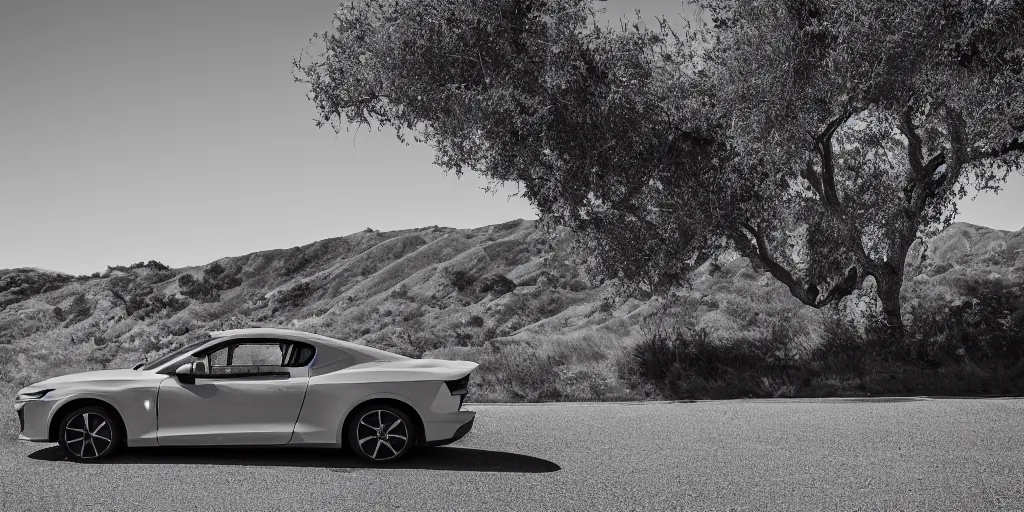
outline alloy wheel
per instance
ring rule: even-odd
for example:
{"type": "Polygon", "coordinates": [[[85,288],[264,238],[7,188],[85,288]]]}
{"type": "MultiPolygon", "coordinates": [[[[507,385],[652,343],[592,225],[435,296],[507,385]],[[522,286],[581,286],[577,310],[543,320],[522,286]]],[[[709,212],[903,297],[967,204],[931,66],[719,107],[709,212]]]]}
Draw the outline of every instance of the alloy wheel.
{"type": "Polygon", "coordinates": [[[398,457],[405,449],[409,442],[410,432],[408,424],[404,419],[393,412],[386,409],[372,409],[361,416],[356,427],[356,444],[361,452],[367,457],[375,461],[387,461],[398,457]]]}
{"type": "Polygon", "coordinates": [[[67,423],[64,429],[64,444],[71,453],[81,459],[94,459],[102,456],[113,446],[114,432],[109,421],[100,414],[93,412],[84,412],[71,418],[67,423]]]}

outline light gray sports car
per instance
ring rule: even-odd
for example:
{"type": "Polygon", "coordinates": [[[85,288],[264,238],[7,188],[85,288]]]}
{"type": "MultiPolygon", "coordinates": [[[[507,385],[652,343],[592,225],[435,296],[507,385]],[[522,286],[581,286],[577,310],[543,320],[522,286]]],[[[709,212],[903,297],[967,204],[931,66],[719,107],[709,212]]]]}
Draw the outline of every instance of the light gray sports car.
{"type": "Polygon", "coordinates": [[[471,372],[478,366],[472,362],[411,358],[322,336],[290,330],[261,328],[213,332],[209,340],[176,350],[158,360],[128,369],[91,371],[44,380],[20,390],[14,403],[21,425],[20,440],[59,443],[71,461],[90,461],[110,456],[123,446],[245,445],[349,446],[360,457],[376,463],[402,459],[415,445],[437,446],[460,440],[472,427],[475,413],[462,410],[471,372]]]}

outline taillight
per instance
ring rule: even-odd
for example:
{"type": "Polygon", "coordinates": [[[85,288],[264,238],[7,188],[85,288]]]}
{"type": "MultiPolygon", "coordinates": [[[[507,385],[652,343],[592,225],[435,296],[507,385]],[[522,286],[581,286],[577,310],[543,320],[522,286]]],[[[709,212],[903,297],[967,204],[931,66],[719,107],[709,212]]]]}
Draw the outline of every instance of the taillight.
{"type": "Polygon", "coordinates": [[[464,377],[456,380],[444,381],[452,396],[460,396],[460,409],[468,393],[469,376],[468,374],[464,377]]]}

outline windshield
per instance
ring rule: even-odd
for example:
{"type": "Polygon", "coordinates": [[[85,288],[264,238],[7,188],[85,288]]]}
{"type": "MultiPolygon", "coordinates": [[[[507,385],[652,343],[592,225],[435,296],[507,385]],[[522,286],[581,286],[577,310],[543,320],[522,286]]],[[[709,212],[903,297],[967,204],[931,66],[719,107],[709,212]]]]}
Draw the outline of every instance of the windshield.
{"type": "Polygon", "coordinates": [[[211,340],[203,340],[178,349],[142,367],[141,370],[146,371],[155,369],[161,367],[169,362],[190,352],[209,342],[211,340]]]}

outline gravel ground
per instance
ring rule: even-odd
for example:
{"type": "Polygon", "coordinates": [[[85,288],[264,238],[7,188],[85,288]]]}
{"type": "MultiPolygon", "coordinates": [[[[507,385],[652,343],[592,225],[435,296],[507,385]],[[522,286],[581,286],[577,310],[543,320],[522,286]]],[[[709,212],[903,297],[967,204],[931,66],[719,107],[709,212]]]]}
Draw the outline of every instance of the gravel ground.
{"type": "Polygon", "coordinates": [[[364,467],[351,455],[328,450],[278,449],[135,449],[103,464],[85,465],[66,462],[55,445],[13,442],[10,433],[0,443],[0,510],[134,511],[381,510],[1024,510],[1024,401],[1009,399],[834,400],[758,400],[685,403],[505,405],[470,405],[479,413],[473,432],[454,446],[420,451],[407,461],[382,469],[364,467]]]}

